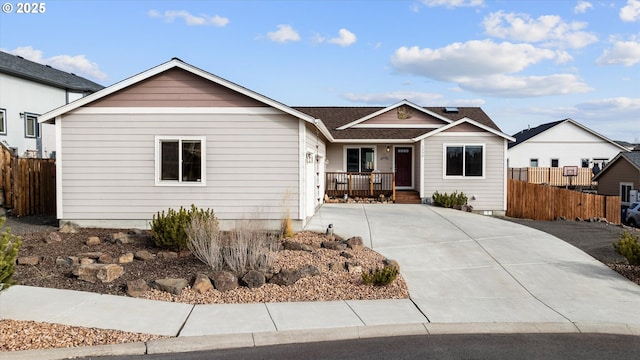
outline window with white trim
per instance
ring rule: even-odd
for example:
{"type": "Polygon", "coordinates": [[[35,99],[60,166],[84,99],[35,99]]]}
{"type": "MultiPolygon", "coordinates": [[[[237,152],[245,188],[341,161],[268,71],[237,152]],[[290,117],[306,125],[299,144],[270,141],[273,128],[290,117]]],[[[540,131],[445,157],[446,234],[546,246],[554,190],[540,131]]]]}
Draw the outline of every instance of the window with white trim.
{"type": "Polygon", "coordinates": [[[24,113],[25,127],[25,137],[30,138],[35,138],[40,137],[40,134],[38,120],[38,116],[34,114],[30,113],[24,113]]]}
{"type": "Polygon", "coordinates": [[[629,204],[630,202],[630,192],[633,188],[633,183],[627,183],[621,182],[620,185],[620,202],[625,204],[629,204]]]}
{"type": "Polygon", "coordinates": [[[530,167],[537,167],[539,166],[539,162],[537,158],[533,158],[531,159],[530,160],[530,167]]]}
{"type": "Polygon", "coordinates": [[[366,147],[350,147],[346,148],[346,172],[372,172],[375,168],[375,147],[366,146],[366,147]]]}
{"type": "Polygon", "coordinates": [[[7,133],[6,128],[7,130],[6,117],[6,109],[4,109],[0,108],[0,135],[6,135],[7,133]]]}
{"type": "Polygon", "coordinates": [[[484,145],[449,145],[445,144],[445,177],[484,177],[484,145]]]}
{"type": "Polygon", "coordinates": [[[205,165],[205,137],[156,137],[156,183],[159,185],[204,185],[206,172],[205,165]]]}

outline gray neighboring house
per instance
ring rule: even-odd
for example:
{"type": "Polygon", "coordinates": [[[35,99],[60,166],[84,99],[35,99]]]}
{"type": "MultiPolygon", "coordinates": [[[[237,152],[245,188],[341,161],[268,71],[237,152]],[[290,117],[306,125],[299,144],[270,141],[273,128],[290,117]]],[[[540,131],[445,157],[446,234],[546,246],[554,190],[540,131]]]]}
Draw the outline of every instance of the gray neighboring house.
{"type": "Polygon", "coordinates": [[[301,229],[324,201],[328,190],[377,192],[395,188],[412,191],[425,201],[435,192],[466,192],[475,210],[485,213],[503,213],[506,209],[506,160],[507,142],[515,140],[502,132],[480,108],[423,108],[405,100],[388,107],[291,107],[174,58],[167,62],[41,116],[40,122],[55,125],[57,160],[57,217],[63,222],[71,221],[83,226],[132,228],[148,228],[153,215],[165,209],[191,205],[214,210],[223,228],[231,228],[247,220],[260,221],[266,228],[279,228],[283,219],[289,215],[297,229],[301,229]],[[383,175],[396,181],[385,184],[377,182],[383,175]],[[330,174],[342,176],[339,183],[330,174]]]}
{"type": "Polygon", "coordinates": [[[54,126],[38,123],[38,117],[42,114],[81,98],[104,88],[103,86],[82,77],[27,60],[19,56],[0,52],[0,141],[9,148],[13,148],[16,154],[22,157],[34,157],[47,158],[55,156],[55,139],[54,126]]]}

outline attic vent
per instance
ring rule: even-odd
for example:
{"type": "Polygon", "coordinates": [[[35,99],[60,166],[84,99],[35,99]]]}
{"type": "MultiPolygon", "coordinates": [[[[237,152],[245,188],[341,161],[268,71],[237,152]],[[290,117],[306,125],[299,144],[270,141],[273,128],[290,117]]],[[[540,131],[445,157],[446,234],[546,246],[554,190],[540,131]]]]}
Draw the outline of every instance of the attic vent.
{"type": "Polygon", "coordinates": [[[412,113],[411,108],[408,107],[403,105],[397,108],[397,118],[403,120],[404,120],[408,119],[412,117],[412,113]]]}
{"type": "Polygon", "coordinates": [[[458,107],[445,107],[444,110],[447,113],[458,113],[459,111],[458,107]]]}

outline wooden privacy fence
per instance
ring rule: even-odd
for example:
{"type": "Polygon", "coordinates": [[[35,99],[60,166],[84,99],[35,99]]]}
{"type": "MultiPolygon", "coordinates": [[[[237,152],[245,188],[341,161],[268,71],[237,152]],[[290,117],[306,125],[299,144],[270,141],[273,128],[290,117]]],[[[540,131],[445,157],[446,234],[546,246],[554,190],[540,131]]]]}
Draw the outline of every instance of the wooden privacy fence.
{"type": "Polygon", "coordinates": [[[511,217],[538,220],[553,220],[559,217],[570,219],[580,218],[584,219],[593,218],[606,218],[610,223],[620,224],[621,217],[620,196],[606,196],[586,193],[549,186],[508,179],[507,192],[507,216],[511,217]]]}
{"type": "Polygon", "coordinates": [[[524,181],[537,184],[547,184],[553,186],[575,186],[588,187],[597,185],[597,182],[590,181],[593,176],[591,168],[578,168],[578,172],[576,176],[563,176],[563,168],[558,167],[554,168],[548,167],[529,167],[527,168],[508,168],[508,178],[510,179],[524,181]]]}
{"type": "Polygon", "coordinates": [[[12,154],[10,150],[2,146],[0,153],[0,187],[2,191],[3,199],[2,206],[7,209],[11,209],[11,214],[16,216],[37,215],[56,215],[56,180],[55,159],[20,158],[12,154]]]}

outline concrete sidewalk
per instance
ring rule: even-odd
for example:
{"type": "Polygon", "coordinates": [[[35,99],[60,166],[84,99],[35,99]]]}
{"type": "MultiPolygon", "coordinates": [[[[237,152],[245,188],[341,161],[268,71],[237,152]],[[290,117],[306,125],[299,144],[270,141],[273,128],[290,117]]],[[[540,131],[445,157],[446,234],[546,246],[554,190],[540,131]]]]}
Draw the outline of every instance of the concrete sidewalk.
{"type": "Polygon", "coordinates": [[[381,336],[458,333],[602,332],[640,336],[640,288],[580,250],[550,235],[518,224],[479,215],[421,205],[377,205],[326,204],[309,223],[306,229],[323,232],[330,223],[342,237],[361,236],[368,245],[385,256],[399,261],[402,274],[410,288],[411,300],[344,301],[288,303],[205,305],[190,305],[62,290],[15,286],[0,293],[0,318],[39,321],[170,336],[174,338],[138,344],[85,348],[2,353],[10,358],[61,358],[73,356],[156,353],[347,339],[381,336]]]}

